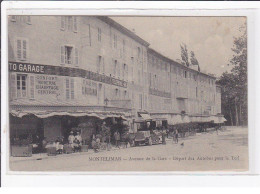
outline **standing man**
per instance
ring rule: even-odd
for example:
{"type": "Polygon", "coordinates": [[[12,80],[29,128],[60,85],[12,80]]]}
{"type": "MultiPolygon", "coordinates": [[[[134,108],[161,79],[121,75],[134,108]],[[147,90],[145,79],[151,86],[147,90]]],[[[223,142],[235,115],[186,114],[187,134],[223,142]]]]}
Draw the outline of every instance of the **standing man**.
{"type": "Polygon", "coordinates": [[[74,142],[75,138],[73,134],[73,131],[71,131],[69,136],[68,139],[69,144],[73,149],[74,147],[74,142]]]}
{"type": "Polygon", "coordinates": [[[116,147],[120,149],[119,144],[120,139],[120,135],[118,131],[117,130],[114,134],[115,144],[116,142],[116,147]]]}
{"type": "Polygon", "coordinates": [[[174,133],[175,143],[178,143],[178,129],[176,128],[174,133]]]}

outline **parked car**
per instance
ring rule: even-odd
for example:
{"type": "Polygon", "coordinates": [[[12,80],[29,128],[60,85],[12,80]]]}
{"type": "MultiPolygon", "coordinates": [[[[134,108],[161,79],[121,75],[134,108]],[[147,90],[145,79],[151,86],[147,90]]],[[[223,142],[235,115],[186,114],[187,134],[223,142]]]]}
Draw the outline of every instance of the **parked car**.
{"type": "Polygon", "coordinates": [[[141,144],[150,145],[152,145],[152,138],[150,132],[151,131],[138,131],[135,135],[134,145],[135,144],[137,146],[141,144]]]}
{"type": "Polygon", "coordinates": [[[159,130],[154,130],[152,134],[151,135],[152,140],[152,144],[158,144],[162,143],[162,132],[158,131],[159,130]]]}

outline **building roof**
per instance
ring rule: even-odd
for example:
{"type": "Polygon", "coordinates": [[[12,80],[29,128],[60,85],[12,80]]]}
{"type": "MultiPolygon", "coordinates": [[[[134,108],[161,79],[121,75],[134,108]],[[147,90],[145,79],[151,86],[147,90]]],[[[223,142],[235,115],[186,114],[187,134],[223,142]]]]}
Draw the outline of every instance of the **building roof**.
{"type": "Polygon", "coordinates": [[[175,61],[174,60],[167,57],[155,50],[149,47],[148,49],[148,53],[150,53],[157,56],[170,63],[178,66],[191,71],[196,72],[200,74],[202,74],[209,77],[216,79],[216,77],[214,75],[201,72],[186,66],[181,64],[182,63],[179,63],[175,61]]]}
{"type": "Polygon", "coordinates": [[[133,32],[123,26],[112,19],[106,16],[95,16],[99,19],[115,28],[121,32],[132,38],[141,44],[147,47],[150,45],[149,43],[137,35],[133,32]]]}

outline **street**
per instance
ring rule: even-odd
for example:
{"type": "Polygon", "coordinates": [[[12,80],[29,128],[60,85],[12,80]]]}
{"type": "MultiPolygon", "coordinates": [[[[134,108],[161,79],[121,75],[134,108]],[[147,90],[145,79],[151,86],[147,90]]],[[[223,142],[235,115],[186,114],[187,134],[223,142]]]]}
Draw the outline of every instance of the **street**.
{"type": "Polygon", "coordinates": [[[246,171],[248,168],[248,129],[241,127],[227,127],[227,131],[212,132],[199,134],[181,139],[180,137],[178,144],[173,143],[172,139],[167,139],[167,144],[163,145],[143,146],[118,149],[96,153],[78,153],[70,155],[54,157],[50,157],[40,160],[33,160],[11,161],[10,164],[10,170],[15,171],[84,171],[246,171]]]}

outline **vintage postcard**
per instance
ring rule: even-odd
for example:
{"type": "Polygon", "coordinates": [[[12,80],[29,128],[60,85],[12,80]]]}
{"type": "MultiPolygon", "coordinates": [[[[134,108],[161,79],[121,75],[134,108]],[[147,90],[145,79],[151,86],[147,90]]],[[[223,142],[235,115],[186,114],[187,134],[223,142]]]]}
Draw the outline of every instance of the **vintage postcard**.
{"type": "Polygon", "coordinates": [[[8,65],[8,100],[9,106],[8,151],[8,161],[9,171],[20,172],[169,172],[189,171],[218,172],[247,172],[249,168],[248,139],[247,74],[247,17],[238,16],[234,17],[210,16],[196,17],[162,16],[107,16],[69,15],[8,15],[8,65]]]}

